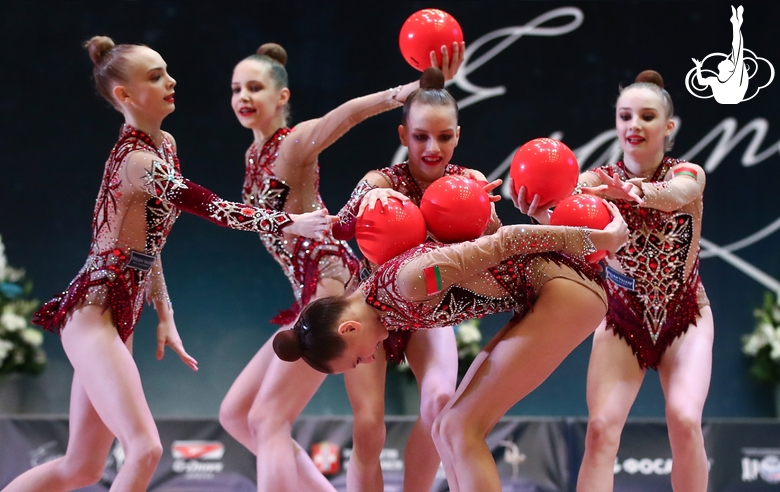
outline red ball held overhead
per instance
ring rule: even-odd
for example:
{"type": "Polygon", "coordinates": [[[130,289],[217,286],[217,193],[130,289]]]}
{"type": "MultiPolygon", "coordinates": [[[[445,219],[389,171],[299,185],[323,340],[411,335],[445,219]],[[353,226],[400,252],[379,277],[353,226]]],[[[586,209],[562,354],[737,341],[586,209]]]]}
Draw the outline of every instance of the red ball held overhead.
{"type": "Polygon", "coordinates": [[[579,174],[579,164],[573,152],[564,144],[558,140],[547,138],[538,138],[528,142],[519,148],[513,157],[510,169],[510,175],[513,181],[516,193],[523,185],[526,189],[525,199],[529,205],[536,194],[540,195],[539,204],[544,204],[554,201],[559,201],[573,193],[579,174]]]}
{"type": "Polygon", "coordinates": [[[492,210],[489,196],[478,182],[465,176],[445,176],[436,180],[426,189],[420,204],[420,209],[424,217],[428,230],[434,238],[442,242],[451,243],[471,240],[481,236],[484,232],[490,220],[492,210]]]}
{"type": "MultiPolygon", "coordinates": [[[[601,198],[591,195],[578,194],[570,196],[561,201],[555,208],[550,217],[550,225],[586,227],[592,229],[604,229],[612,220],[611,214],[601,198]]],[[[592,263],[599,261],[606,256],[607,252],[600,250],[587,256],[586,260],[592,263]]]]}
{"type": "Polygon", "coordinates": [[[358,246],[365,257],[371,262],[378,265],[424,242],[427,236],[427,231],[424,218],[420,210],[414,203],[390,197],[385,208],[378,202],[373,210],[366,209],[356,222],[355,236],[358,246]]]}
{"type": "Polygon", "coordinates": [[[430,52],[434,51],[437,55],[438,65],[441,66],[441,47],[446,46],[451,56],[453,42],[461,43],[464,39],[462,29],[456,20],[449,13],[436,9],[425,9],[414,13],[406,20],[401,29],[399,37],[399,44],[404,59],[415,69],[422,71],[431,66],[430,57],[430,52]]]}

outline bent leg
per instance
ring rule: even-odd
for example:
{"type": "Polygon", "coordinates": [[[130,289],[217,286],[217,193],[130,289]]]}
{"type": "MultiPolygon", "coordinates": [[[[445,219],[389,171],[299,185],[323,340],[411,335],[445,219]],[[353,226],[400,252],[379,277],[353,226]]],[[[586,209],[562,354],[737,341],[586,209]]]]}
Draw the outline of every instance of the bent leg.
{"type": "Polygon", "coordinates": [[[384,419],[385,404],[384,395],[387,363],[384,349],[381,345],[376,354],[376,361],[372,364],[361,364],[356,368],[344,374],[345,383],[353,413],[353,446],[347,470],[347,487],[348,491],[373,492],[383,492],[384,485],[380,461],[380,455],[385,442],[386,430],[384,419]]]}
{"type": "Polygon", "coordinates": [[[706,492],[708,484],[708,465],[702,430],[702,414],[709,388],[711,376],[714,327],[712,312],[709,306],[703,309],[696,325],[691,325],[685,335],[677,339],[666,351],[659,366],[659,375],[666,398],[666,415],[669,435],[673,458],[672,483],[674,491],[706,492]]]}
{"type": "Polygon", "coordinates": [[[607,329],[604,320],[594,334],[592,350],[587,375],[587,402],[589,414],[583,460],[580,467],[577,485],[577,492],[603,492],[612,490],[614,481],[614,465],[623,428],[629,412],[641,387],[645,372],[639,365],[629,346],[612,331],[607,329]]]}
{"type": "MultiPolygon", "coordinates": [[[[324,478],[316,469],[308,456],[301,456],[301,448],[292,439],[292,424],[317,390],[325,378],[325,374],[320,373],[311,368],[302,360],[291,363],[276,358],[271,360],[263,377],[263,381],[248,415],[248,426],[257,459],[257,475],[258,491],[282,491],[315,490],[302,488],[306,478],[307,469],[301,470],[299,466],[299,460],[308,461],[320,477],[324,478]]],[[[312,479],[317,480],[315,474],[312,479]]]]}
{"type": "Polygon", "coordinates": [[[38,466],[19,476],[6,487],[2,492],[28,492],[32,491],[51,492],[67,491],[89,486],[98,482],[102,476],[104,470],[106,457],[114,440],[114,436],[103,423],[89,400],[77,376],[74,376],[71,392],[69,419],[69,439],[65,455],[57,459],[38,466]]]}
{"type": "Polygon", "coordinates": [[[86,394],[95,410],[105,425],[118,439],[124,450],[125,460],[112,485],[111,490],[124,491],[143,491],[147,489],[162,454],[162,447],[154,421],[143,392],[139,373],[129,349],[121,341],[111,321],[110,312],[90,305],[74,312],[70,323],[62,332],[63,347],[86,394]]]}
{"type": "MultiPolygon", "coordinates": [[[[261,353],[255,369],[262,372],[255,376],[261,380],[256,395],[247,415],[247,424],[253,449],[257,457],[257,475],[258,491],[335,491],[335,489],[316,467],[307,452],[292,439],[292,424],[323,382],[326,375],[311,368],[302,360],[290,363],[277,358],[271,349],[266,364],[261,353]]],[[[344,285],[333,279],[321,279],[314,299],[344,293],[344,285]]],[[[235,401],[245,401],[240,391],[235,391],[235,401]]],[[[247,371],[246,379],[250,379],[251,372],[247,371]]]]}
{"type": "MultiPolygon", "coordinates": [[[[248,422],[248,416],[263,383],[264,377],[272,361],[277,358],[272,345],[273,335],[260,349],[241,372],[229,389],[220,406],[219,417],[220,423],[227,432],[239,442],[252,452],[255,453],[256,448],[248,422]]],[[[290,328],[288,325],[275,332],[290,328]]]]}
{"type": "Polygon", "coordinates": [[[484,350],[487,354],[466,385],[462,384],[456,392],[453,403],[444,410],[436,420],[437,443],[441,443],[455,463],[454,471],[458,488],[462,491],[501,491],[501,486],[495,462],[485,439],[497,421],[515,404],[541,384],[573,349],[595,330],[607,310],[601,299],[589,289],[577,283],[564,279],[552,279],[544,285],[532,310],[521,319],[515,318],[497,334],[484,350]]]}
{"type": "Polygon", "coordinates": [[[84,485],[95,482],[100,478],[113,435],[117,436],[125,452],[125,461],[114,482],[111,490],[132,491],[145,491],[158,464],[162,451],[158,433],[143,393],[139,374],[128,347],[122,343],[112,322],[110,312],[95,306],[85,306],[73,312],[61,335],[64,350],[74,368],[71,408],[71,433],[66,454],[62,459],[35,469],[20,478],[6,490],[68,490],[73,484],[84,485]],[[64,482],[56,485],[51,483],[56,475],[64,482]]]}
{"type": "Polygon", "coordinates": [[[428,330],[419,330],[413,334],[407,347],[406,356],[418,382],[421,399],[420,415],[413,428],[405,448],[404,459],[404,492],[430,492],[441,461],[432,438],[433,422],[454,394],[457,380],[458,361],[456,340],[453,328],[445,327],[428,330]]]}

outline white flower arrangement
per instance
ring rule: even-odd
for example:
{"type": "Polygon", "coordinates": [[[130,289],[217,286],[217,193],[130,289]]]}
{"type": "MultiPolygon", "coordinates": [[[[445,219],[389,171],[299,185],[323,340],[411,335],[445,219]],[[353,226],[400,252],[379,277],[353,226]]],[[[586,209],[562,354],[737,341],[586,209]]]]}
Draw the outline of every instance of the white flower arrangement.
{"type": "Polygon", "coordinates": [[[750,369],[750,375],[761,381],[772,384],[780,384],[780,305],[776,297],[767,291],[764,298],[763,306],[753,312],[757,322],[754,332],[742,337],[742,350],[753,362],[750,369]]]}
{"type": "Polygon", "coordinates": [[[481,349],[482,334],[479,328],[480,319],[475,318],[466,321],[460,324],[455,327],[455,332],[458,351],[459,365],[466,362],[466,367],[464,372],[479,353],[481,349]]]}
{"type": "Polygon", "coordinates": [[[29,319],[38,306],[38,301],[27,298],[32,290],[31,282],[23,282],[25,274],[24,270],[10,267],[5,256],[5,248],[0,235],[0,375],[17,372],[36,374],[40,373],[46,366],[46,355],[42,348],[43,335],[40,330],[29,325],[29,319]]]}

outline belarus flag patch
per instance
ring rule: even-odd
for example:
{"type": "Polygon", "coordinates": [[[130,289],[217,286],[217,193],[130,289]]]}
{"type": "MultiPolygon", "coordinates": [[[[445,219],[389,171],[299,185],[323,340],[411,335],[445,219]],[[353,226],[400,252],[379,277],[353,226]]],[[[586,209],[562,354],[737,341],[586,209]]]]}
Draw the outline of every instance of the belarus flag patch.
{"type": "Polygon", "coordinates": [[[694,168],[688,167],[680,167],[673,170],[674,177],[681,176],[679,175],[692,177],[693,179],[697,179],[697,172],[694,168]]]}
{"type": "Polygon", "coordinates": [[[427,295],[433,295],[439,293],[442,289],[442,285],[440,271],[438,264],[437,266],[427,267],[423,268],[423,274],[426,286],[426,291],[427,295]]]}

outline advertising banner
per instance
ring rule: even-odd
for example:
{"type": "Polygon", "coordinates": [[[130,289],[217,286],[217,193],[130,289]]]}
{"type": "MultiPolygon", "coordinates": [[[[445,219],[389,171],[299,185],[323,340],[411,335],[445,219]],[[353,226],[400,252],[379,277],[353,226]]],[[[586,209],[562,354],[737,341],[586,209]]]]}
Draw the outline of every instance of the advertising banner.
{"type": "MultiPolygon", "coordinates": [[[[164,419],[157,422],[163,446],[163,455],[149,489],[153,492],[252,492],[256,490],[256,464],[254,455],[228,435],[215,419],[164,419]]],[[[487,439],[498,467],[504,492],[573,492],[584,446],[586,422],[581,419],[506,418],[498,423],[487,439]]],[[[780,422],[768,420],[749,421],[715,421],[704,423],[705,443],[710,463],[710,492],[751,492],[776,491],[780,485],[780,422]]],[[[659,420],[630,422],[625,427],[614,468],[616,492],[671,492],[670,476],[673,465],[665,423],[659,420]]],[[[66,449],[68,430],[66,419],[7,419],[0,419],[0,488],[29,468],[61,457],[66,449]]],[[[315,464],[340,492],[346,491],[346,473],[352,449],[352,420],[348,417],[299,419],[293,426],[293,437],[311,456],[315,464]]],[[[390,417],[386,420],[387,436],[380,458],[386,492],[402,492],[404,450],[415,419],[411,417],[390,417]]],[[[124,451],[116,441],[107,456],[103,476],[97,484],[80,490],[87,492],[107,491],[124,461],[124,451]]],[[[449,490],[441,467],[432,491],[441,492],[449,490]]]]}

